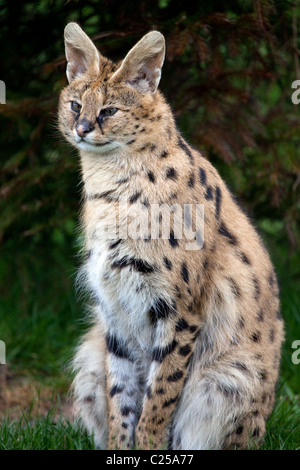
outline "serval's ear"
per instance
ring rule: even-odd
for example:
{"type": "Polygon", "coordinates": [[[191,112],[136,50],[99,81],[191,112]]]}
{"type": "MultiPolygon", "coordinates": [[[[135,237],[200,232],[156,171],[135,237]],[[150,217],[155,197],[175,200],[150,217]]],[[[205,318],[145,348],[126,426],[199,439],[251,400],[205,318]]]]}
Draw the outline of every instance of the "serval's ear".
{"type": "Polygon", "coordinates": [[[133,87],[138,91],[142,93],[154,93],[156,90],[160,80],[161,74],[161,69],[164,61],[165,53],[165,43],[164,36],[157,31],[152,31],[144,36],[127,54],[120,67],[111,78],[112,81],[122,81],[133,87]]]}
{"type": "Polygon", "coordinates": [[[64,32],[65,44],[65,51],[67,62],[67,67],[66,72],[69,83],[73,81],[74,79],[88,71],[94,74],[99,74],[99,67],[100,55],[97,49],[91,40],[83,31],[78,24],[72,22],[66,25],[64,32]]]}

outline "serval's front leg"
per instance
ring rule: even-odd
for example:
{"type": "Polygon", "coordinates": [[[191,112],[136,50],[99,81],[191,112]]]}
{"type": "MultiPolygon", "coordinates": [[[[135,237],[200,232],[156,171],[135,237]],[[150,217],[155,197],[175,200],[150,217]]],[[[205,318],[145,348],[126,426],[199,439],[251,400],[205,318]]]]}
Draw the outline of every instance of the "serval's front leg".
{"type": "Polygon", "coordinates": [[[140,410],[139,405],[140,388],[138,370],[132,353],[125,342],[111,332],[106,335],[107,355],[106,369],[107,371],[107,389],[108,411],[108,449],[130,449],[134,444],[134,433],[140,410]]]}
{"type": "Polygon", "coordinates": [[[199,330],[199,318],[187,311],[184,316],[176,316],[176,318],[160,319],[156,322],[155,337],[152,354],[152,361],[147,381],[147,387],[143,402],[142,412],[136,430],[136,444],[137,448],[148,449],[163,449],[167,447],[168,441],[168,430],[172,415],[182,390],[188,367],[189,361],[194,349],[195,339],[199,330]]]}

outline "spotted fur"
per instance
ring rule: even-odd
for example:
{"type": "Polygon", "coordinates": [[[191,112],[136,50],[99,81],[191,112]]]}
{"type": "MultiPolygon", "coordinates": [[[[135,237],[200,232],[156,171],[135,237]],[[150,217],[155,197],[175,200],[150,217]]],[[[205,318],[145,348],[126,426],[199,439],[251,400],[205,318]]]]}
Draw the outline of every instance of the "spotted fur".
{"type": "MultiPolygon", "coordinates": [[[[83,339],[74,358],[74,395],[76,408],[89,432],[93,433],[97,446],[110,449],[137,448],[165,448],[169,444],[174,449],[206,449],[243,448],[264,438],[266,420],[272,410],[283,336],[283,323],[279,311],[278,288],[275,274],[267,252],[254,228],[234,200],[220,176],[208,160],[187,144],[177,129],[170,108],[157,88],[164,58],[164,37],[155,30],[142,38],[120,63],[115,64],[102,56],[77,24],[70,22],[65,31],[68,85],[61,93],[59,108],[59,126],[64,136],[80,153],[84,196],[82,223],[85,236],[85,255],[78,281],[89,289],[93,299],[94,325],[83,339]],[[163,212],[156,214],[159,237],[154,237],[148,226],[141,229],[136,238],[121,236],[126,219],[135,220],[135,209],[148,212],[154,204],[172,206],[173,216],[168,237],[163,237],[163,212]],[[204,204],[204,234],[196,230],[194,250],[186,250],[188,238],[176,236],[174,221],[184,204],[204,204]]],[[[184,225],[192,230],[195,212],[193,207],[184,217],[184,225]]]]}

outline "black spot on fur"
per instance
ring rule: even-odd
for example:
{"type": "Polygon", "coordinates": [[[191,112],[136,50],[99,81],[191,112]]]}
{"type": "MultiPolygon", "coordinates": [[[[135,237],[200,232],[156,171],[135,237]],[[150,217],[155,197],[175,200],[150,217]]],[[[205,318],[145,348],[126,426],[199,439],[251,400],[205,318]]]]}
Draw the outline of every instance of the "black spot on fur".
{"type": "Polygon", "coordinates": [[[164,408],[168,407],[177,402],[178,398],[178,394],[176,397],[172,398],[171,399],[164,402],[162,408],[164,408]]]}
{"type": "Polygon", "coordinates": [[[109,202],[116,200],[118,199],[115,197],[113,197],[114,191],[112,190],[107,191],[102,193],[96,193],[92,195],[89,195],[88,198],[90,200],[99,199],[103,199],[109,202]]]}
{"type": "Polygon", "coordinates": [[[151,388],[152,387],[148,386],[146,392],[148,399],[151,399],[152,397],[152,393],[151,388]]]}
{"type": "Polygon", "coordinates": [[[152,360],[158,362],[163,362],[164,358],[174,350],[178,344],[176,340],[172,340],[174,341],[165,347],[161,348],[160,347],[154,348],[152,355],[152,360]]]}
{"type": "Polygon", "coordinates": [[[112,387],[110,391],[110,396],[112,397],[117,394],[120,393],[122,393],[124,389],[124,387],[116,385],[112,387]]]}
{"type": "Polygon", "coordinates": [[[259,300],[258,299],[260,295],[260,286],[258,280],[254,277],[253,276],[253,281],[255,293],[254,296],[255,300],[259,300]]]}
{"type": "Polygon", "coordinates": [[[195,182],[195,178],[194,173],[192,173],[189,178],[188,182],[188,186],[192,188],[194,187],[195,182]]]}
{"type": "Polygon", "coordinates": [[[257,317],[257,318],[259,322],[263,322],[264,320],[264,314],[263,310],[259,310],[257,317]]]}
{"type": "Polygon", "coordinates": [[[113,249],[119,245],[122,241],[121,239],[118,240],[113,242],[109,244],[109,249],[113,249]]]}
{"type": "Polygon", "coordinates": [[[178,286],[179,285],[175,285],[176,294],[178,298],[181,298],[182,296],[181,292],[178,286]]]}
{"type": "Polygon", "coordinates": [[[187,145],[181,137],[178,138],[178,143],[180,147],[181,148],[182,148],[188,157],[190,161],[191,164],[194,164],[194,158],[191,151],[187,145]]]}
{"type": "Polygon", "coordinates": [[[198,327],[195,325],[191,325],[189,328],[190,332],[192,333],[196,331],[198,327]]]}
{"type": "Polygon", "coordinates": [[[228,278],[229,280],[232,293],[237,297],[241,297],[241,293],[240,289],[234,279],[230,277],[231,278],[228,278]]]}
{"type": "Polygon", "coordinates": [[[175,382],[179,380],[183,377],[183,372],[179,370],[176,371],[176,372],[168,376],[167,379],[168,382],[175,382]]]}
{"type": "Polygon", "coordinates": [[[127,416],[131,413],[135,413],[135,410],[129,407],[125,406],[121,408],[121,415],[123,416],[127,416]]]}
{"type": "Polygon", "coordinates": [[[152,323],[155,324],[160,319],[166,319],[169,317],[170,313],[170,308],[167,302],[163,299],[158,299],[151,308],[149,312],[150,318],[152,323]]]}
{"type": "Polygon", "coordinates": [[[271,343],[273,343],[275,338],[275,333],[274,328],[271,328],[269,334],[269,339],[271,343]]]}
{"type": "Polygon", "coordinates": [[[178,246],[178,241],[174,236],[174,232],[172,231],[170,231],[170,236],[169,241],[170,245],[174,248],[178,246]]]}
{"type": "Polygon", "coordinates": [[[236,430],[236,434],[241,435],[243,433],[244,427],[243,426],[239,426],[236,430]]]}
{"type": "Polygon", "coordinates": [[[222,196],[220,188],[217,185],[216,190],[216,217],[218,220],[220,216],[221,204],[221,196],[222,196]]]}
{"type": "Polygon", "coordinates": [[[138,200],[141,195],[141,193],[143,192],[139,191],[130,196],[129,201],[130,204],[132,204],[138,200]]]}
{"type": "Polygon", "coordinates": [[[155,183],[155,177],[152,171],[148,171],[147,173],[149,181],[153,183],[155,183]]]}
{"type": "Polygon", "coordinates": [[[189,283],[189,273],[187,268],[186,263],[183,263],[181,269],[181,273],[183,280],[187,283],[189,283]]]}
{"type": "Polygon", "coordinates": [[[191,347],[187,344],[179,348],[179,353],[180,355],[185,357],[186,356],[191,352],[191,347]]]}
{"type": "Polygon", "coordinates": [[[177,321],[175,329],[177,332],[185,330],[189,328],[189,326],[187,322],[182,318],[181,318],[177,321]]]}
{"type": "Polygon", "coordinates": [[[160,155],[160,158],[166,158],[168,156],[168,152],[167,151],[163,151],[160,155]]]}
{"type": "Polygon", "coordinates": [[[118,268],[122,269],[122,268],[130,266],[135,270],[141,273],[149,274],[150,273],[154,272],[155,268],[155,267],[151,265],[147,262],[143,260],[139,259],[131,258],[127,257],[123,257],[123,258],[114,261],[111,266],[113,268],[118,268]]]}
{"type": "Polygon", "coordinates": [[[249,259],[246,254],[242,252],[243,253],[240,253],[241,258],[243,262],[244,263],[250,265],[251,265],[251,263],[249,259]]]}
{"type": "Polygon", "coordinates": [[[164,257],[163,260],[164,264],[168,270],[172,270],[172,262],[166,257],[164,257]]]}
{"type": "Polygon", "coordinates": [[[200,182],[204,187],[207,183],[207,179],[206,172],[204,169],[200,168],[199,171],[199,176],[200,182]]]}
{"type": "Polygon", "coordinates": [[[123,421],[121,426],[125,429],[129,428],[128,427],[128,424],[124,422],[123,421]]]}
{"type": "Polygon", "coordinates": [[[226,226],[224,222],[221,222],[218,232],[219,232],[219,234],[226,238],[230,244],[235,245],[239,244],[238,243],[237,238],[231,233],[229,231],[226,226]]]}
{"type": "Polygon", "coordinates": [[[251,340],[254,342],[259,342],[261,338],[261,336],[260,332],[256,331],[258,332],[254,332],[251,337],[251,340]]]}
{"type": "Polygon", "coordinates": [[[234,367],[235,367],[241,370],[244,370],[245,372],[248,371],[247,366],[243,363],[236,361],[235,363],[234,361],[234,365],[233,363],[234,367]]]}
{"type": "Polygon", "coordinates": [[[170,167],[168,167],[166,173],[166,177],[170,179],[175,180],[177,179],[177,173],[175,169],[176,168],[170,167]]]}
{"type": "Polygon", "coordinates": [[[106,337],[106,343],[108,351],[116,356],[116,357],[131,360],[130,354],[126,347],[122,344],[122,342],[118,340],[118,338],[114,335],[107,334],[106,337]]]}
{"type": "Polygon", "coordinates": [[[203,269],[204,271],[208,268],[209,262],[207,258],[206,258],[203,264],[203,269]]]}
{"type": "Polygon", "coordinates": [[[205,199],[208,200],[212,200],[213,198],[213,188],[211,186],[207,186],[206,192],[205,195],[205,199]]]}

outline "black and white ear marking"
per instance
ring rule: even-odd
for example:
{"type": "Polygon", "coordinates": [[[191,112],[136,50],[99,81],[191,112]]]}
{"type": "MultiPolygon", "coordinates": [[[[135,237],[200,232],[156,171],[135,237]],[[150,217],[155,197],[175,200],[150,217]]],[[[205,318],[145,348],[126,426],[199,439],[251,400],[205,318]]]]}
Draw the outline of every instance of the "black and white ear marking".
{"type": "Polygon", "coordinates": [[[111,78],[112,81],[123,81],[142,93],[155,93],[159,83],[161,75],[161,70],[165,56],[165,43],[164,36],[157,31],[152,31],[144,36],[127,54],[120,67],[111,78]]]}
{"type": "Polygon", "coordinates": [[[67,62],[67,66],[66,73],[69,83],[79,76],[89,71],[95,74],[99,74],[99,69],[100,55],[97,49],[91,40],[83,31],[77,23],[70,22],[64,29],[65,47],[65,51],[67,62]]]}

